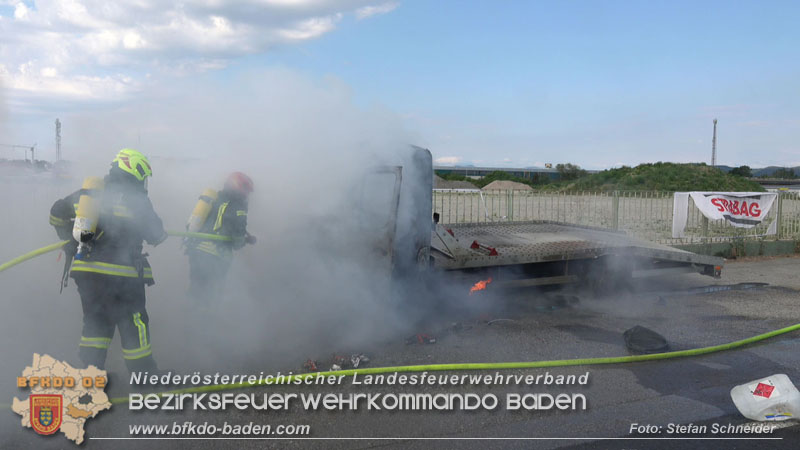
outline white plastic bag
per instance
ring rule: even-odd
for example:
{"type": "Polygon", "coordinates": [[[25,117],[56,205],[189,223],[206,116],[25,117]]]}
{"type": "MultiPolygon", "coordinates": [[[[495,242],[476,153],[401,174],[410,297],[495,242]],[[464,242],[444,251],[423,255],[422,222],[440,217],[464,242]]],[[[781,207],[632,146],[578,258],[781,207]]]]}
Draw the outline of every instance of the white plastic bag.
{"type": "Polygon", "coordinates": [[[800,393],[786,374],[777,374],[768,377],[756,380],[734,387],[731,391],[732,400],[742,415],[750,419],[760,421],[780,421],[792,419],[800,419],[800,393]]]}

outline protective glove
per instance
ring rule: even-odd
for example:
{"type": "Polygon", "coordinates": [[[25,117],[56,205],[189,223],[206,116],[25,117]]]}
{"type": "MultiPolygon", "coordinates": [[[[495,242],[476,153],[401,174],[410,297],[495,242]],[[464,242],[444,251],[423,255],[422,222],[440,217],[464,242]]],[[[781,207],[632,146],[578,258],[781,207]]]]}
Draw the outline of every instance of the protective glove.
{"type": "Polygon", "coordinates": [[[253,245],[256,244],[257,240],[257,239],[255,236],[248,234],[245,239],[245,243],[253,245]]]}
{"type": "Polygon", "coordinates": [[[163,234],[159,237],[157,238],[153,241],[147,241],[150,245],[154,246],[154,247],[165,241],[169,236],[167,232],[163,230],[163,234]]]}
{"type": "Polygon", "coordinates": [[[78,243],[70,238],[70,241],[63,246],[62,249],[65,253],[66,257],[71,259],[77,252],[78,243]]]}

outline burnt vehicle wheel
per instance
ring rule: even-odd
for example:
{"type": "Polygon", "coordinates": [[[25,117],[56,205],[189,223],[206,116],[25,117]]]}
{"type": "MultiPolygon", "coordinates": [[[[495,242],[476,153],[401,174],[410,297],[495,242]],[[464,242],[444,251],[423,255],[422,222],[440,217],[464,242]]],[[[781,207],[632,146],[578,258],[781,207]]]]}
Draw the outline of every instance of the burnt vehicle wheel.
{"type": "Polygon", "coordinates": [[[589,289],[593,293],[598,296],[607,295],[627,290],[632,286],[634,260],[620,256],[605,256],[596,259],[587,264],[586,269],[582,278],[582,285],[589,289]]]}

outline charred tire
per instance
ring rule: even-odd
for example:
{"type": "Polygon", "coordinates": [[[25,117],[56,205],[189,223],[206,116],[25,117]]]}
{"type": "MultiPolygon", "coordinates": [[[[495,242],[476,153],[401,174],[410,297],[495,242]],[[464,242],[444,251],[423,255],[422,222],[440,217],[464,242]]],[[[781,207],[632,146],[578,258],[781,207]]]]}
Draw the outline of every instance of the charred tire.
{"type": "Polygon", "coordinates": [[[620,256],[604,256],[595,259],[588,263],[581,284],[597,296],[603,296],[627,290],[631,288],[633,280],[632,274],[635,261],[629,259],[625,259],[620,256]]]}

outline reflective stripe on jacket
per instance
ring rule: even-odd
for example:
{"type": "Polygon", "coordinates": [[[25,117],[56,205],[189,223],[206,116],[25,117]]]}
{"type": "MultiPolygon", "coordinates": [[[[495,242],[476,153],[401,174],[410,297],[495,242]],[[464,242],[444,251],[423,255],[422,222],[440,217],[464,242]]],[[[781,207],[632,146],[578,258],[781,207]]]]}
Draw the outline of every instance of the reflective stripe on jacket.
{"type": "MultiPolygon", "coordinates": [[[[154,210],[145,190],[137,184],[115,178],[110,175],[105,178],[105,187],[100,198],[100,210],[96,237],[91,241],[88,254],[72,263],[71,273],[76,274],[81,272],[130,278],[141,278],[148,286],[154,283],[152,270],[142,252],[142,241],[155,245],[163,241],[166,237],[162,222],[154,210]]],[[[73,224],[82,190],[78,190],[66,197],[57,201],[51,209],[49,220],[61,239],[69,240],[75,247],[77,244],[72,237],[73,224]]]]}
{"type": "MultiPolygon", "coordinates": [[[[118,276],[132,278],[139,278],[139,272],[134,266],[120,265],[96,261],[73,260],[71,272],[84,272],[97,273],[107,275],[118,276]]],[[[142,277],[146,279],[153,279],[152,269],[149,267],[143,267],[142,273],[142,277]]]]}
{"type": "Polygon", "coordinates": [[[213,205],[211,212],[201,228],[201,232],[230,237],[231,241],[226,242],[206,240],[193,240],[189,247],[201,252],[225,259],[231,259],[233,250],[243,247],[246,234],[247,218],[247,198],[241,195],[223,190],[213,205]]]}

